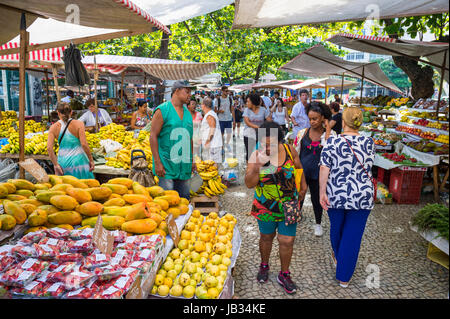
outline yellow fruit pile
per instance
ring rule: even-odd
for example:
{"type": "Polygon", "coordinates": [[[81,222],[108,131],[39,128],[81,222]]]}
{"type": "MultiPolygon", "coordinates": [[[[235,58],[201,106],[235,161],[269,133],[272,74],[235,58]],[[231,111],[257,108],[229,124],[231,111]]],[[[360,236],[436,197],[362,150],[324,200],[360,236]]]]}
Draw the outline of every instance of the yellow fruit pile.
{"type": "Polygon", "coordinates": [[[217,299],[222,291],[224,283],[228,275],[231,262],[233,233],[236,220],[231,214],[227,214],[220,219],[214,211],[205,218],[198,210],[194,210],[190,218],[181,233],[181,237],[177,247],[171,251],[155,277],[155,283],[152,289],[152,294],[162,296],[184,297],[189,299],[195,296],[200,299],[217,299]]]}
{"type": "Polygon", "coordinates": [[[148,165],[148,167],[151,171],[152,167],[152,152],[151,152],[149,139],[145,139],[142,143],[134,141],[134,142],[129,144],[121,150],[117,152],[116,157],[105,157],[106,161],[107,161],[105,165],[113,167],[126,169],[130,169],[131,161],[131,154],[132,150],[139,149],[143,150],[145,152],[148,165]]]}
{"type": "Polygon", "coordinates": [[[200,176],[203,180],[203,184],[197,192],[198,193],[191,192],[191,196],[196,196],[199,194],[204,193],[208,197],[219,195],[224,193],[227,188],[221,181],[221,177],[219,176],[217,167],[214,161],[210,160],[206,161],[202,161],[198,158],[195,159],[196,162],[197,170],[200,176]]]}
{"type": "MultiPolygon", "coordinates": [[[[47,146],[48,132],[43,134],[37,134],[30,138],[25,138],[25,154],[46,155],[48,154],[47,150],[47,146]]],[[[19,145],[19,135],[16,131],[10,135],[8,140],[9,144],[3,145],[1,149],[0,148],[0,153],[8,153],[13,154],[18,153],[20,148],[19,145]]],[[[58,151],[59,146],[55,142],[54,149],[56,155],[58,151]]]]}
{"type": "Polygon", "coordinates": [[[102,185],[96,179],[81,180],[71,176],[62,176],[50,175],[50,182],[34,184],[26,180],[18,179],[12,179],[0,184],[0,202],[4,207],[5,214],[0,215],[1,230],[11,230],[18,224],[24,224],[28,218],[29,232],[41,229],[56,227],[71,229],[75,226],[94,227],[99,214],[102,214],[103,226],[109,230],[122,230],[130,234],[161,235],[164,239],[168,232],[165,220],[169,213],[177,217],[188,212],[188,200],[180,197],[176,191],[164,191],[161,187],[155,186],[147,188],[127,178],[115,178],[102,185]]]}
{"type": "Polygon", "coordinates": [[[437,142],[443,143],[445,144],[449,144],[449,135],[442,134],[438,136],[435,140],[437,142]]]}
{"type": "Polygon", "coordinates": [[[88,143],[90,149],[92,150],[100,147],[100,139],[98,135],[97,134],[93,134],[86,131],[86,139],[88,143]]]}
{"type": "Polygon", "coordinates": [[[119,124],[112,123],[108,125],[100,128],[99,132],[97,134],[100,140],[110,139],[115,141],[123,145],[127,145],[133,142],[133,134],[135,134],[131,131],[126,131],[124,126],[119,124]]]}

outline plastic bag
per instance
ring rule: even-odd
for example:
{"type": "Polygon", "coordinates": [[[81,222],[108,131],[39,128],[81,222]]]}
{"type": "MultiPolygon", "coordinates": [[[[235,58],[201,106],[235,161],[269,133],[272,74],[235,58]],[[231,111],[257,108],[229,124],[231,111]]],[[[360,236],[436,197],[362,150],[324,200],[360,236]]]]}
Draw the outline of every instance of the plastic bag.
{"type": "Polygon", "coordinates": [[[1,161],[0,162],[0,182],[5,182],[9,179],[11,179],[15,178],[16,170],[18,168],[18,164],[17,164],[13,161],[10,159],[6,159],[1,161]]]}
{"type": "Polygon", "coordinates": [[[121,243],[125,242],[128,236],[126,232],[119,230],[114,230],[116,231],[111,231],[111,233],[114,237],[114,242],[117,243],[121,243]]]}
{"type": "Polygon", "coordinates": [[[44,245],[37,244],[33,244],[33,246],[36,252],[36,256],[40,259],[44,260],[48,260],[56,258],[60,253],[60,249],[56,246],[51,246],[43,244],[44,245]]]}
{"type": "Polygon", "coordinates": [[[94,269],[94,273],[97,277],[99,281],[108,281],[122,275],[123,269],[119,264],[116,264],[112,265],[108,265],[103,267],[99,267],[94,269]]]}
{"type": "Polygon", "coordinates": [[[78,289],[94,278],[96,278],[94,274],[86,270],[82,270],[78,267],[76,267],[75,270],[67,275],[65,281],[65,286],[67,290],[74,290],[78,289]]]}
{"type": "Polygon", "coordinates": [[[126,291],[125,289],[120,289],[113,285],[111,285],[107,289],[103,289],[107,287],[106,286],[100,287],[97,291],[93,293],[92,298],[93,299],[121,299],[126,291]]]}
{"type": "Polygon", "coordinates": [[[131,263],[129,267],[129,268],[133,268],[138,270],[142,273],[145,273],[149,271],[151,267],[152,263],[151,262],[143,261],[136,261],[132,263],[131,263]]]}
{"type": "Polygon", "coordinates": [[[39,297],[43,292],[44,283],[35,280],[30,282],[30,283],[23,287],[19,287],[12,289],[11,293],[15,295],[33,297],[39,297]]]}
{"type": "Polygon", "coordinates": [[[75,262],[68,262],[60,265],[55,269],[50,272],[47,277],[47,282],[51,283],[60,282],[64,282],[67,275],[75,268],[76,264],[75,262]]]}
{"type": "Polygon", "coordinates": [[[48,268],[49,264],[46,262],[39,261],[35,259],[31,258],[18,263],[15,267],[11,268],[0,276],[0,282],[10,286],[19,287],[23,287],[27,285],[35,279],[40,273],[48,268]]]}
{"type": "Polygon", "coordinates": [[[79,262],[83,260],[84,258],[85,257],[81,254],[77,253],[62,253],[57,256],[56,257],[56,258],[59,263],[70,262],[79,262]]]}
{"type": "Polygon", "coordinates": [[[0,256],[0,273],[7,271],[10,267],[14,266],[16,262],[16,260],[13,256],[5,255],[4,256],[0,256]]]}
{"type": "Polygon", "coordinates": [[[156,255],[156,253],[155,249],[143,249],[145,250],[137,251],[136,252],[133,257],[133,261],[145,261],[150,262],[154,260],[156,255]]]}
{"type": "Polygon", "coordinates": [[[83,229],[78,229],[72,230],[69,237],[73,240],[90,239],[92,239],[93,234],[94,230],[93,228],[87,228],[83,229]]]}
{"type": "Polygon", "coordinates": [[[100,145],[105,149],[105,153],[115,152],[120,150],[124,148],[123,147],[122,144],[110,139],[100,140],[100,145]]]}
{"type": "Polygon", "coordinates": [[[85,258],[83,266],[87,269],[90,269],[98,267],[107,266],[110,262],[110,257],[107,255],[99,253],[95,253],[85,258]]]}
{"type": "Polygon", "coordinates": [[[110,265],[117,265],[123,268],[129,267],[127,266],[132,263],[132,260],[134,252],[133,251],[119,250],[112,253],[111,257],[110,265]]]}
{"type": "Polygon", "coordinates": [[[38,256],[37,255],[37,253],[35,247],[31,246],[27,246],[17,245],[11,249],[11,253],[15,258],[19,260],[29,258],[38,256]]]}
{"type": "Polygon", "coordinates": [[[40,297],[61,298],[64,294],[66,290],[64,283],[60,282],[55,282],[57,283],[52,283],[44,284],[43,288],[43,292],[40,295],[40,297]]]}
{"type": "Polygon", "coordinates": [[[63,298],[68,299],[90,299],[97,289],[96,288],[82,287],[76,290],[68,292],[63,296],[63,298]]]}
{"type": "Polygon", "coordinates": [[[17,243],[19,245],[28,246],[26,245],[31,245],[40,241],[46,236],[46,233],[42,231],[39,231],[35,232],[29,233],[21,238],[17,243]]]}
{"type": "Polygon", "coordinates": [[[72,253],[88,253],[92,251],[94,247],[93,248],[92,240],[90,239],[85,239],[83,240],[71,241],[67,243],[66,247],[66,251],[72,253]]]}
{"type": "Polygon", "coordinates": [[[57,239],[68,239],[69,236],[71,232],[70,230],[65,229],[57,227],[53,228],[47,229],[45,231],[48,237],[54,238],[57,239]]]}

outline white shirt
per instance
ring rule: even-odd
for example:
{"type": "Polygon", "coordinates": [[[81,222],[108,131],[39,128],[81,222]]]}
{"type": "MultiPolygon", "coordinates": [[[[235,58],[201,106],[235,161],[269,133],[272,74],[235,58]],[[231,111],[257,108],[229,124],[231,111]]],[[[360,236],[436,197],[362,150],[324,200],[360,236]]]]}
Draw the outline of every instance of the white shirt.
{"type": "Polygon", "coordinates": [[[62,101],[60,102],[70,103],[72,99],[70,96],[66,96],[60,100],[62,101]]]}
{"type": "MultiPolygon", "coordinates": [[[[96,118],[94,114],[89,110],[88,110],[78,119],[83,122],[87,128],[88,127],[95,126],[96,124],[96,118]]],[[[101,108],[99,108],[100,113],[98,118],[99,122],[100,125],[103,126],[108,125],[112,123],[112,121],[107,111],[101,108]]]]}
{"type": "Polygon", "coordinates": [[[210,148],[215,148],[222,147],[222,138],[220,128],[219,120],[216,113],[212,110],[211,109],[204,117],[201,123],[200,132],[201,134],[202,144],[204,147],[208,139],[210,128],[209,124],[207,121],[207,117],[211,116],[215,119],[216,123],[214,134],[212,139],[210,143],[210,148]]]}
{"type": "Polygon", "coordinates": [[[232,104],[230,104],[230,100],[232,101],[231,97],[227,96],[228,97],[224,98],[221,96],[215,100],[214,104],[214,108],[217,108],[218,110],[222,110],[225,112],[223,113],[217,113],[217,115],[220,121],[232,121],[233,119],[231,111],[231,108],[232,104]],[[218,99],[220,99],[220,107],[219,109],[219,104],[218,99]]]}
{"type": "Polygon", "coordinates": [[[272,113],[273,121],[279,125],[286,125],[286,107],[282,107],[282,111],[280,112],[278,111],[278,107],[275,107],[275,108],[272,113]]]}
{"type": "Polygon", "coordinates": [[[299,102],[295,104],[292,110],[291,117],[295,119],[295,120],[298,125],[293,127],[293,135],[296,136],[300,130],[311,127],[310,126],[310,124],[309,119],[306,113],[305,107],[302,103],[300,100],[299,102]]]}
{"type": "Polygon", "coordinates": [[[268,108],[270,109],[272,105],[272,100],[267,96],[262,96],[262,99],[267,109],[268,108]]]}

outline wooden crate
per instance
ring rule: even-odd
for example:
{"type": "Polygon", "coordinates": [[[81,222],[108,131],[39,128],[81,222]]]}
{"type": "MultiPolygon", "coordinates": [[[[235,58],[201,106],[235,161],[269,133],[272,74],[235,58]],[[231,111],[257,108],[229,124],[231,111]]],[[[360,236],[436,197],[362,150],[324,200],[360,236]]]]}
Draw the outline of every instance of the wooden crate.
{"type": "Polygon", "coordinates": [[[218,196],[213,196],[210,198],[203,194],[191,198],[191,202],[194,210],[198,210],[203,214],[208,214],[211,212],[219,212],[218,196]]]}

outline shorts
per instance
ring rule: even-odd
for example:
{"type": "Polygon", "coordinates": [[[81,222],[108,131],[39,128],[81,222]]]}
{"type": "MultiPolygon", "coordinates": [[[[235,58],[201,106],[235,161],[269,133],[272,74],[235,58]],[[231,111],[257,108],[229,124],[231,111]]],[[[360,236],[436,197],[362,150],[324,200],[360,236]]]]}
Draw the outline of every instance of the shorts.
{"type": "Polygon", "coordinates": [[[296,223],[286,226],[284,221],[277,222],[271,221],[262,221],[257,219],[260,233],[265,234],[271,234],[275,233],[275,232],[278,227],[278,234],[287,236],[291,236],[295,237],[296,233],[297,223],[296,223]]]}
{"type": "Polygon", "coordinates": [[[171,179],[167,179],[160,177],[159,178],[159,185],[157,185],[161,187],[165,190],[174,190],[178,192],[180,197],[185,198],[189,200],[190,198],[190,179],[186,180],[171,179]]]}
{"type": "Polygon", "coordinates": [[[232,121],[219,121],[220,125],[221,133],[224,134],[225,129],[230,129],[231,131],[232,127],[232,121]]]}

